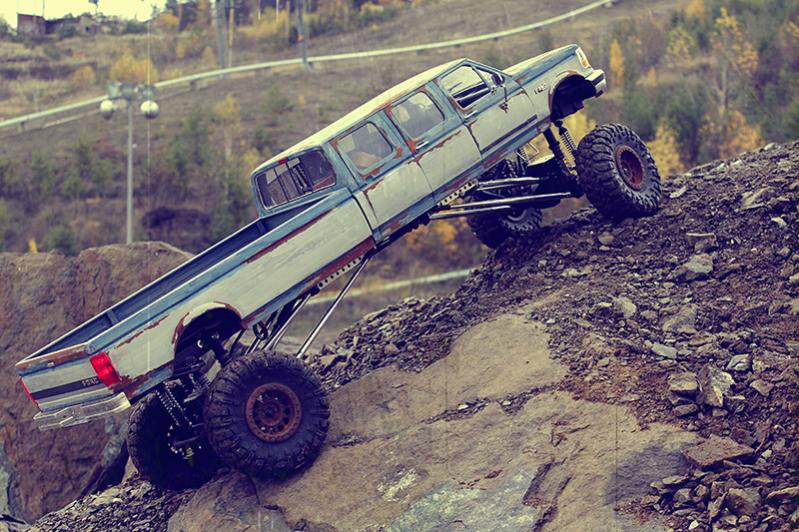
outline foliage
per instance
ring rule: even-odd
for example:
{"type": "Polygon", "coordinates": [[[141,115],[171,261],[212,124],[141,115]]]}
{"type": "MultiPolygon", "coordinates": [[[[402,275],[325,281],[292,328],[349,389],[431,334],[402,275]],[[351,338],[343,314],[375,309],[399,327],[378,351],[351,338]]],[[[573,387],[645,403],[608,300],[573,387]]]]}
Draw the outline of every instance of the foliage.
{"type": "Polygon", "coordinates": [[[79,251],[77,240],[75,235],[71,228],[65,224],[59,224],[51,229],[46,236],[43,243],[45,249],[49,251],[57,250],[66,255],[71,256],[77,255],[79,251]]]}
{"type": "Polygon", "coordinates": [[[788,138],[795,139],[799,139],[799,99],[795,99],[788,107],[786,113],[785,128],[788,138]]]}
{"type": "Polygon", "coordinates": [[[113,163],[96,155],[92,145],[85,139],[83,138],[78,140],[73,149],[73,157],[69,172],[77,177],[82,183],[81,189],[81,193],[90,191],[97,197],[102,197],[107,194],[112,183],[114,175],[113,163]]]}
{"type": "Polygon", "coordinates": [[[621,84],[625,78],[624,73],[625,73],[624,56],[621,46],[618,40],[614,38],[611,43],[610,50],[610,72],[613,83],[621,84]]]}
{"type": "Polygon", "coordinates": [[[74,71],[70,77],[70,83],[75,87],[84,88],[92,86],[96,83],[96,75],[94,69],[89,65],[84,65],[74,71]]]}
{"type": "Polygon", "coordinates": [[[162,12],[155,20],[153,24],[156,30],[164,33],[173,34],[179,30],[180,22],[177,16],[170,12],[162,12]]]}
{"type": "Polygon", "coordinates": [[[147,23],[138,21],[134,19],[129,19],[125,21],[121,31],[122,34],[143,34],[147,32],[147,23]]]}
{"type": "Polygon", "coordinates": [[[281,41],[285,42],[287,35],[287,29],[289,25],[289,11],[284,9],[277,13],[272,8],[266,8],[262,14],[261,18],[252,25],[238,28],[237,33],[245,44],[255,44],[270,41],[281,41]]]}
{"type": "Polygon", "coordinates": [[[684,11],[686,18],[691,19],[691,18],[700,20],[701,21],[705,20],[706,16],[706,11],[705,7],[704,0],[690,0],[690,2],[685,6],[684,11]]]}
{"type": "Polygon", "coordinates": [[[202,53],[201,62],[205,67],[212,68],[216,65],[217,60],[215,54],[213,50],[210,46],[206,46],[202,53]]]}
{"type": "Polygon", "coordinates": [[[59,175],[55,170],[52,160],[45,156],[42,152],[37,150],[33,152],[29,165],[30,173],[30,182],[35,185],[38,191],[39,201],[47,203],[51,202],[59,187],[59,175]]]}
{"type": "Polygon", "coordinates": [[[232,94],[228,94],[225,99],[214,105],[213,112],[215,122],[219,124],[223,132],[224,140],[224,155],[226,160],[229,160],[232,154],[233,144],[233,140],[238,134],[241,126],[240,119],[240,107],[238,102],[232,94]]]}
{"type": "Polygon", "coordinates": [[[12,212],[12,208],[8,201],[0,198],[0,251],[9,251],[9,246],[6,244],[13,234],[14,217],[12,212]]]}
{"type": "Polygon", "coordinates": [[[284,95],[278,84],[272,84],[268,90],[261,109],[262,116],[266,123],[272,125],[276,125],[281,119],[283,114],[291,110],[292,106],[290,99],[284,95]]]}
{"type": "Polygon", "coordinates": [[[110,80],[131,83],[152,83],[158,80],[158,72],[150,59],[144,56],[139,58],[135,57],[130,51],[125,51],[116,61],[111,67],[108,76],[110,80]]]}
{"type": "Polygon", "coordinates": [[[684,171],[684,166],[680,157],[679,148],[674,130],[670,127],[666,121],[661,121],[657,128],[656,134],[654,139],[647,144],[649,148],[662,177],[665,178],[668,176],[684,171]]]}
{"type": "Polygon", "coordinates": [[[708,158],[729,158],[737,155],[745,151],[752,151],[762,146],[763,142],[759,127],[750,125],[742,113],[736,110],[727,110],[719,115],[708,115],[705,119],[705,124],[700,132],[702,136],[715,140],[706,145],[708,158]]]}
{"type": "Polygon", "coordinates": [[[697,47],[696,39],[682,26],[677,26],[670,31],[668,35],[668,41],[666,58],[673,64],[679,64],[688,60],[696,53],[697,47]]]}

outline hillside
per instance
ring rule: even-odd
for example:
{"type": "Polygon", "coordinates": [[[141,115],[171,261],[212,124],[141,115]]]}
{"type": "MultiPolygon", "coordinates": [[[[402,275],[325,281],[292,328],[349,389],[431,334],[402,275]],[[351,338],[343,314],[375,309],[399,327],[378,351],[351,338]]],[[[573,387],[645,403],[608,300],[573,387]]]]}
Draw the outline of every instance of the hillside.
{"type": "Polygon", "coordinates": [[[233,531],[268,526],[276,530],[416,529],[423,524],[448,529],[575,530],[791,530],[799,526],[797,503],[799,340],[799,141],[700,166],[667,182],[663,208],[655,217],[612,224],[585,210],[544,230],[537,241],[504,244],[452,295],[427,300],[409,299],[362,319],[310,361],[332,391],[332,430],[322,455],[309,470],[281,482],[266,483],[227,471],[197,491],[163,492],[131,475],[123,484],[75,502],[35,523],[38,530],[164,530],[201,530],[210,520],[233,531]]]}

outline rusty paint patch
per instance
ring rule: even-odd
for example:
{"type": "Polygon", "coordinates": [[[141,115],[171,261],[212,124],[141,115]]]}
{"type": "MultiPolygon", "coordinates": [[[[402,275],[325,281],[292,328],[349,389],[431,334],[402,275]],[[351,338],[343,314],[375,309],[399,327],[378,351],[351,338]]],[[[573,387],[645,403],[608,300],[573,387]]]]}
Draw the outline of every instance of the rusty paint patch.
{"type": "Polygon", "coordinates": [[[84,357],[87,353],[88,344],[84,343],[67,347],[51,353],[47,353],[36,357],[32,359],[25,359],[20,361],[15,364],[15,369],[21,371],[29,368],[33,366],[42,365],[50,363],[57,365],[61,364],[84,357]]]}
{"type": "Polygon", "coordinates": [[[560,73],[556,76],[556,81],[550,89],[548,96],[548,102],[550,110],[552,109],[553,100],[556,92],[561,83],[573,76],[577,76],[584,80],[585,78],[578,72],[574,70],[568,70],[560,73]]]}
{"type": "Polygon", "coordinates": [[[375,247],[373,238],[368,238],[354,247],[348,252],[318,272],[306,286],[310,287],[317,284],[332,275],[352,261],[362,256],[367,252],[375,247]]]}
{"type": "Polygon", "coordinates": [[[139,390],[152,379],[155,374],[167,368],[171,368],[173,365],[173,361],[171,361],[158,367],[153,369],[142,375],[133,379],[128,376],[121,376],[120,381],[111,388],[117,391],[123,391],[128,399],[131,399],[137,395],[139,390]]]}
{"type": "Polygon", "coordinates": [[[305,224],[294,230],[284,237],[262,249],[244,260],[245,263],[250,263],[255,261],[299,235],[332,211],[327,211],[305,224]]]}
{"type": "MultiPolygon", "coordinates": [[[[306,282],[301,291],[303,293],[334,273],[352,260],[361,256],[376,247],[374,239],[370,237],[359,244],[335,262],[331,264],[312,277],[310,281],[306,282]]],[[[269,307],[272,302],[270,301],[246,316],[242,320],[243,329],[249,328],[255,318],[269,307]]]]}
{"type": "Polygon", "coordinates": [[[175,349],[177,347],[177,343],[186,326],[185,319],[189,316],[190,312],[186,312],[181,318],[178,323],[173,334],[172,340],[172,344],[175,349]]]}
{"type": "Polygon", "coordinates": [[[460,134],[461,130],[459,130],[445,138],[437,144],[426,150],[415,158],[414,161],[417,163],[419,163],[423,157],[437,150],[442,148],[445,144],[460,134]]]}
{"type": "Polygon", "coordinates": [[[117,344],[116,348],[119,348],[132,342],[147,331],[156,327],[167,318],[170,314],[167,314],[162,317],[149,325],[137,331],[137,332],[118,344],[117,344]]]}

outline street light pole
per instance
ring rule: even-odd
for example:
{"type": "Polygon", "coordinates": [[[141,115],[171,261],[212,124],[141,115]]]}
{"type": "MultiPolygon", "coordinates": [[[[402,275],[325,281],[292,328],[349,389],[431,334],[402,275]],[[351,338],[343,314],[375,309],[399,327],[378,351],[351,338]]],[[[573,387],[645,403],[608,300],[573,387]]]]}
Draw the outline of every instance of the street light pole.
{"type": "Polygon", "coordinates": [[[125,101],[127,113],[127,173],[126,210],[126,244],[133,243],[133,106],[135,101],[143,100],[140,109],[143,115],[148,119],[156,118],[159,113],[158,104],[154,101],[155,89],[154,85],[137,85],[129,83],[109,82],[108,87],[108,98],[101,103],[100,108],[101,115],[106,119],[110,119],[116,108],[115,101],[125,101]]]}
{"type": "Polygon", "coordinates": [[[126,213],[126,244],[131,244],[133,241],[133,103],[128,100],[127,105],[128,128],[127,145],[127,174],[126,213]]]}

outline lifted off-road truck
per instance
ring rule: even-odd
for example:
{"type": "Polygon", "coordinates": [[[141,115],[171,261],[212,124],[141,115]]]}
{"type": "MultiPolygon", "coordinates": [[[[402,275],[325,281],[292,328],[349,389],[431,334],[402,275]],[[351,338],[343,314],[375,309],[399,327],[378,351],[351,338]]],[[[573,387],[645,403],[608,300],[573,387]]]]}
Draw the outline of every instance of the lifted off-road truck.
{"type": "Polygon", "coordinates": [[[128,438],[131,457],[144,478],[171,489],[195,485],[208,479],[220,462],[260,476],[284,476],[310,463],[320,451],[328,429],[329,406],[320,382],[301,361],[310,344],[371,257],[418,225],[444,218],[467,215],[477,238],[493,248],[509,237],[529,237],[541,224],[541,210],[584,193],[598,210],[613,219],[651,215],[659,206],[661,181],[648,149],[632,130],[617,124],[597,126],[576,146],[562,120],[582,108],[584,100],[601,95],[606,85],[603,71],[592,68],[582,50],[573,44],[530,59],[502,71],[464,58],[438,66],[395,86],[329,126],[259,166],[250,177],[260,218],[16,364],[25,391],[41,411],[34,418],[41,429],[71,426],[133,407],[128,438]],[[294,357],[276,354],[276,348],[288,325],[310,298],[350,269],[351,276],[294,357]],[[551,153],[530,161],[523,146],[542,133],[551,153]],[[250,329],[255,340],[245,347],[241,336],[250,329]]]}

